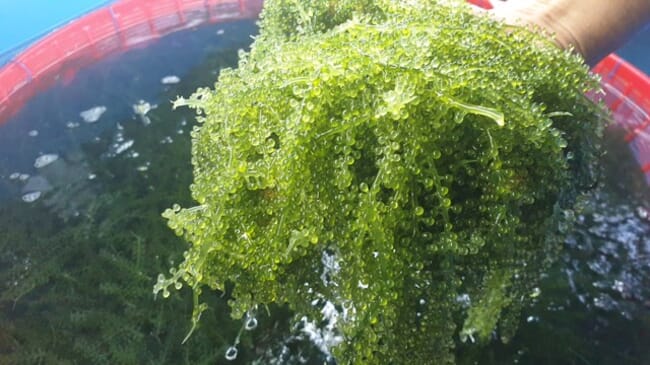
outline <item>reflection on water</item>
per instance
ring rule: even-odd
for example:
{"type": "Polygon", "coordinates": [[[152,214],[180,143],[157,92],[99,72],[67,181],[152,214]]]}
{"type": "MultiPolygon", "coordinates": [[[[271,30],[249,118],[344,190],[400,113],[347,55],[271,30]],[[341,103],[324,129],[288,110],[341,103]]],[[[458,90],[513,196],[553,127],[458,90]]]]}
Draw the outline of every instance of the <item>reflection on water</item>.
{"type": "MultiPolygon", "coordinates": [[[[80,73],[75,81],[40,96],[0,131],[0,364],[241,364],[248,363],[273,364],[324,363],[317,346],[306,345],[319,329],[290,315],[285,308],[261,309],[240,321],[231,321],[225,306],[228,294],[203,293],[210,308],[185,345],[180,345],[190,329],[191,299],[187,289],[171,293],[168,299],[155,301],[151,293],[156,276],[180,260],[184,245],[166,226],[159,214],[174,203],[190,205],[187,187],[191,182],[189,134],[195,123],[191,110],[171,110],[170,101],[177,95],[187,96],[199,86],[210,86],[221,67],[236,65],[237,48],[246,47],[255,28],[250,22],[208,26],[170,36],[144,50],[135,50],[80,73]],[[237,354],[230,348],[236,342],[237,354]]],[[[602,186],[587,200],[575,230],[568,236],[562,257],[544,280],[533,305],[523,311],[520,330],[508,345],[495,343],[486,348],[465,344],[458,348],[459,364],[645,364],[650,358],[650,207],[645,183],[616,130],[608,132],[608,153],[603,159],[605,174],[602,186]]]]}

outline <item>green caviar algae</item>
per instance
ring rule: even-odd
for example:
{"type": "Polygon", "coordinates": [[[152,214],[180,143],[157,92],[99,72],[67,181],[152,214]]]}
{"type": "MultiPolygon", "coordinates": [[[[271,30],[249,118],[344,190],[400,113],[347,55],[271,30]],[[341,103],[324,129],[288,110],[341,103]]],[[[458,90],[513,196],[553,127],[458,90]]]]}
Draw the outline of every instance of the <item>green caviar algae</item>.
{"type": "Polygon", "coordinates": [[[494,334],[506,342],[514,333],[521,308],[530,299],[541,274],[554,259],[573,216],[572,207],[593,182],[594,165],[604,118],[602,110],[584,95],[599,86],[580,58],[559,50],[541,36],[473,15],[470,8],[458,2],[416,1],[267,1],[262,15],[261,32],[249,53],[242,53],[239,68],[223,71],[214,90],[202,89],[175,104],[197,108],[201,125],[192,132],[194,179],[191,190],[197,206],[186,208],[175,207],[164,212],[170,227],[190,243],[183,262],[160,277],[153,291],[168,295],[169,287],[183,281],[194,290],[193,326],[207,307],[199,300],[202,289],[225,291],[226,283],[235,283],[230,304],[233,317],[240,318],[260,304],[287,304],[295,312],[320,321],[325,300],[338,310],[337,322],[328,328],[341,338],[329,347],[340,364],[452,364],[455,341],[486,341],[494,334]]]}

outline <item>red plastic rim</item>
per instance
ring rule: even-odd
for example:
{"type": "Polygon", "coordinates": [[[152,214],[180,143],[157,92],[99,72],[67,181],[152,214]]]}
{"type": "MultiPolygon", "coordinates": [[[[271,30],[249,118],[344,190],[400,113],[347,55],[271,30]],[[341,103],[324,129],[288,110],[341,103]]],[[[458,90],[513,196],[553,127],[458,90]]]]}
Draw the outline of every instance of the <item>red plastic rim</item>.
{"type": "Polygon", "coordinates": [[[59,80],[68,81],[72,79],[78,70],[111,54],[117,53],[176,31],[193,27],[208,22],[214,23],[256,18],[261,10],[263,0],[119,0],[112,4],[94,11],[48,34],[15,56],[0,68],[0,126],[22,108],[27,101],[59,80]]]}
{"type": "MultiPolygon", "coordinates": [[[[21,52],[0,68],[0,125],[21,109],[28,100],[61,79],[65,82],[72,79],[78,70],[105,57],[170,33],[208,22],[221,22],[257,18],[262,7],[263,0],[120,0],[110,5],[92,12],[47,35],[21,52]]],[[[605,95],[602,99],[611,110],[615,122],[627,131],[627,140],[650,184],[650,78],[642,72],[616,55],[612,53],[592,69],[602,77],[602,85],[605,95]]],[[[472,4],[488,9],[492,7],[489,0],[467,0],[472,4]]]]}

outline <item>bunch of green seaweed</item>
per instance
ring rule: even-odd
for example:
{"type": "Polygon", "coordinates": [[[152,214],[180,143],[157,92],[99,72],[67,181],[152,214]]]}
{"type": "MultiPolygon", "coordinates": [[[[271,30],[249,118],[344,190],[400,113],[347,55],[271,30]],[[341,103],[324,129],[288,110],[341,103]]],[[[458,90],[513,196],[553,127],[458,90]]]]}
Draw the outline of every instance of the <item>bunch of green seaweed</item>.
{"type": "Polygon", "coordinates": [[[193,329],[209,306],[203,302],[204,289],[221,292],[234,285],[229,304],[233,318],[243,318],[262,305],[285,304],[302,320],[302,331],[341,364],[452,364],[456,342],[486,342],[494,336],[507,343],[515,334],[521,308],[538,294],[534,288],[561,248],[562,239],[573,222],[575,204],[593,185],[603,121],[603,110],[584,95],[599,85],[579,56],[557,49],[550,38],[477,15],[460,2],[396,1],[269,0],[264,5],[260,32],[249,53],[242,53],[238,68],[223,71],[214,90],[200,88],[190,99],[178,99],[175,106],[186,105],[197,109],[200,126],[193,131],[192,157],[194,179],[189,189],[197,205],[186,208],[175,205],[164,213],[170,227],[190,244],[183,261],[159,277],[153,291],[169,297],[170,287],[187,285],[194,291],[193,329]]]}

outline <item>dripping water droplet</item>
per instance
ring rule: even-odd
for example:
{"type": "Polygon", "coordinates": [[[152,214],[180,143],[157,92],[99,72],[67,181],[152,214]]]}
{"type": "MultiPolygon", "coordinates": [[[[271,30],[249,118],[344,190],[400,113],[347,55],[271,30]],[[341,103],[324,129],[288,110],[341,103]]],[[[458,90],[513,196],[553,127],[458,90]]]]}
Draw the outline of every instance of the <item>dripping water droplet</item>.
{"type": "Polygon", "coordinates": [[[238,351],[236,347],[232,346],[226,350],[225,356],[226,360],[227,360],[231,361],[236,359],[238,354],[238,351]]]}

